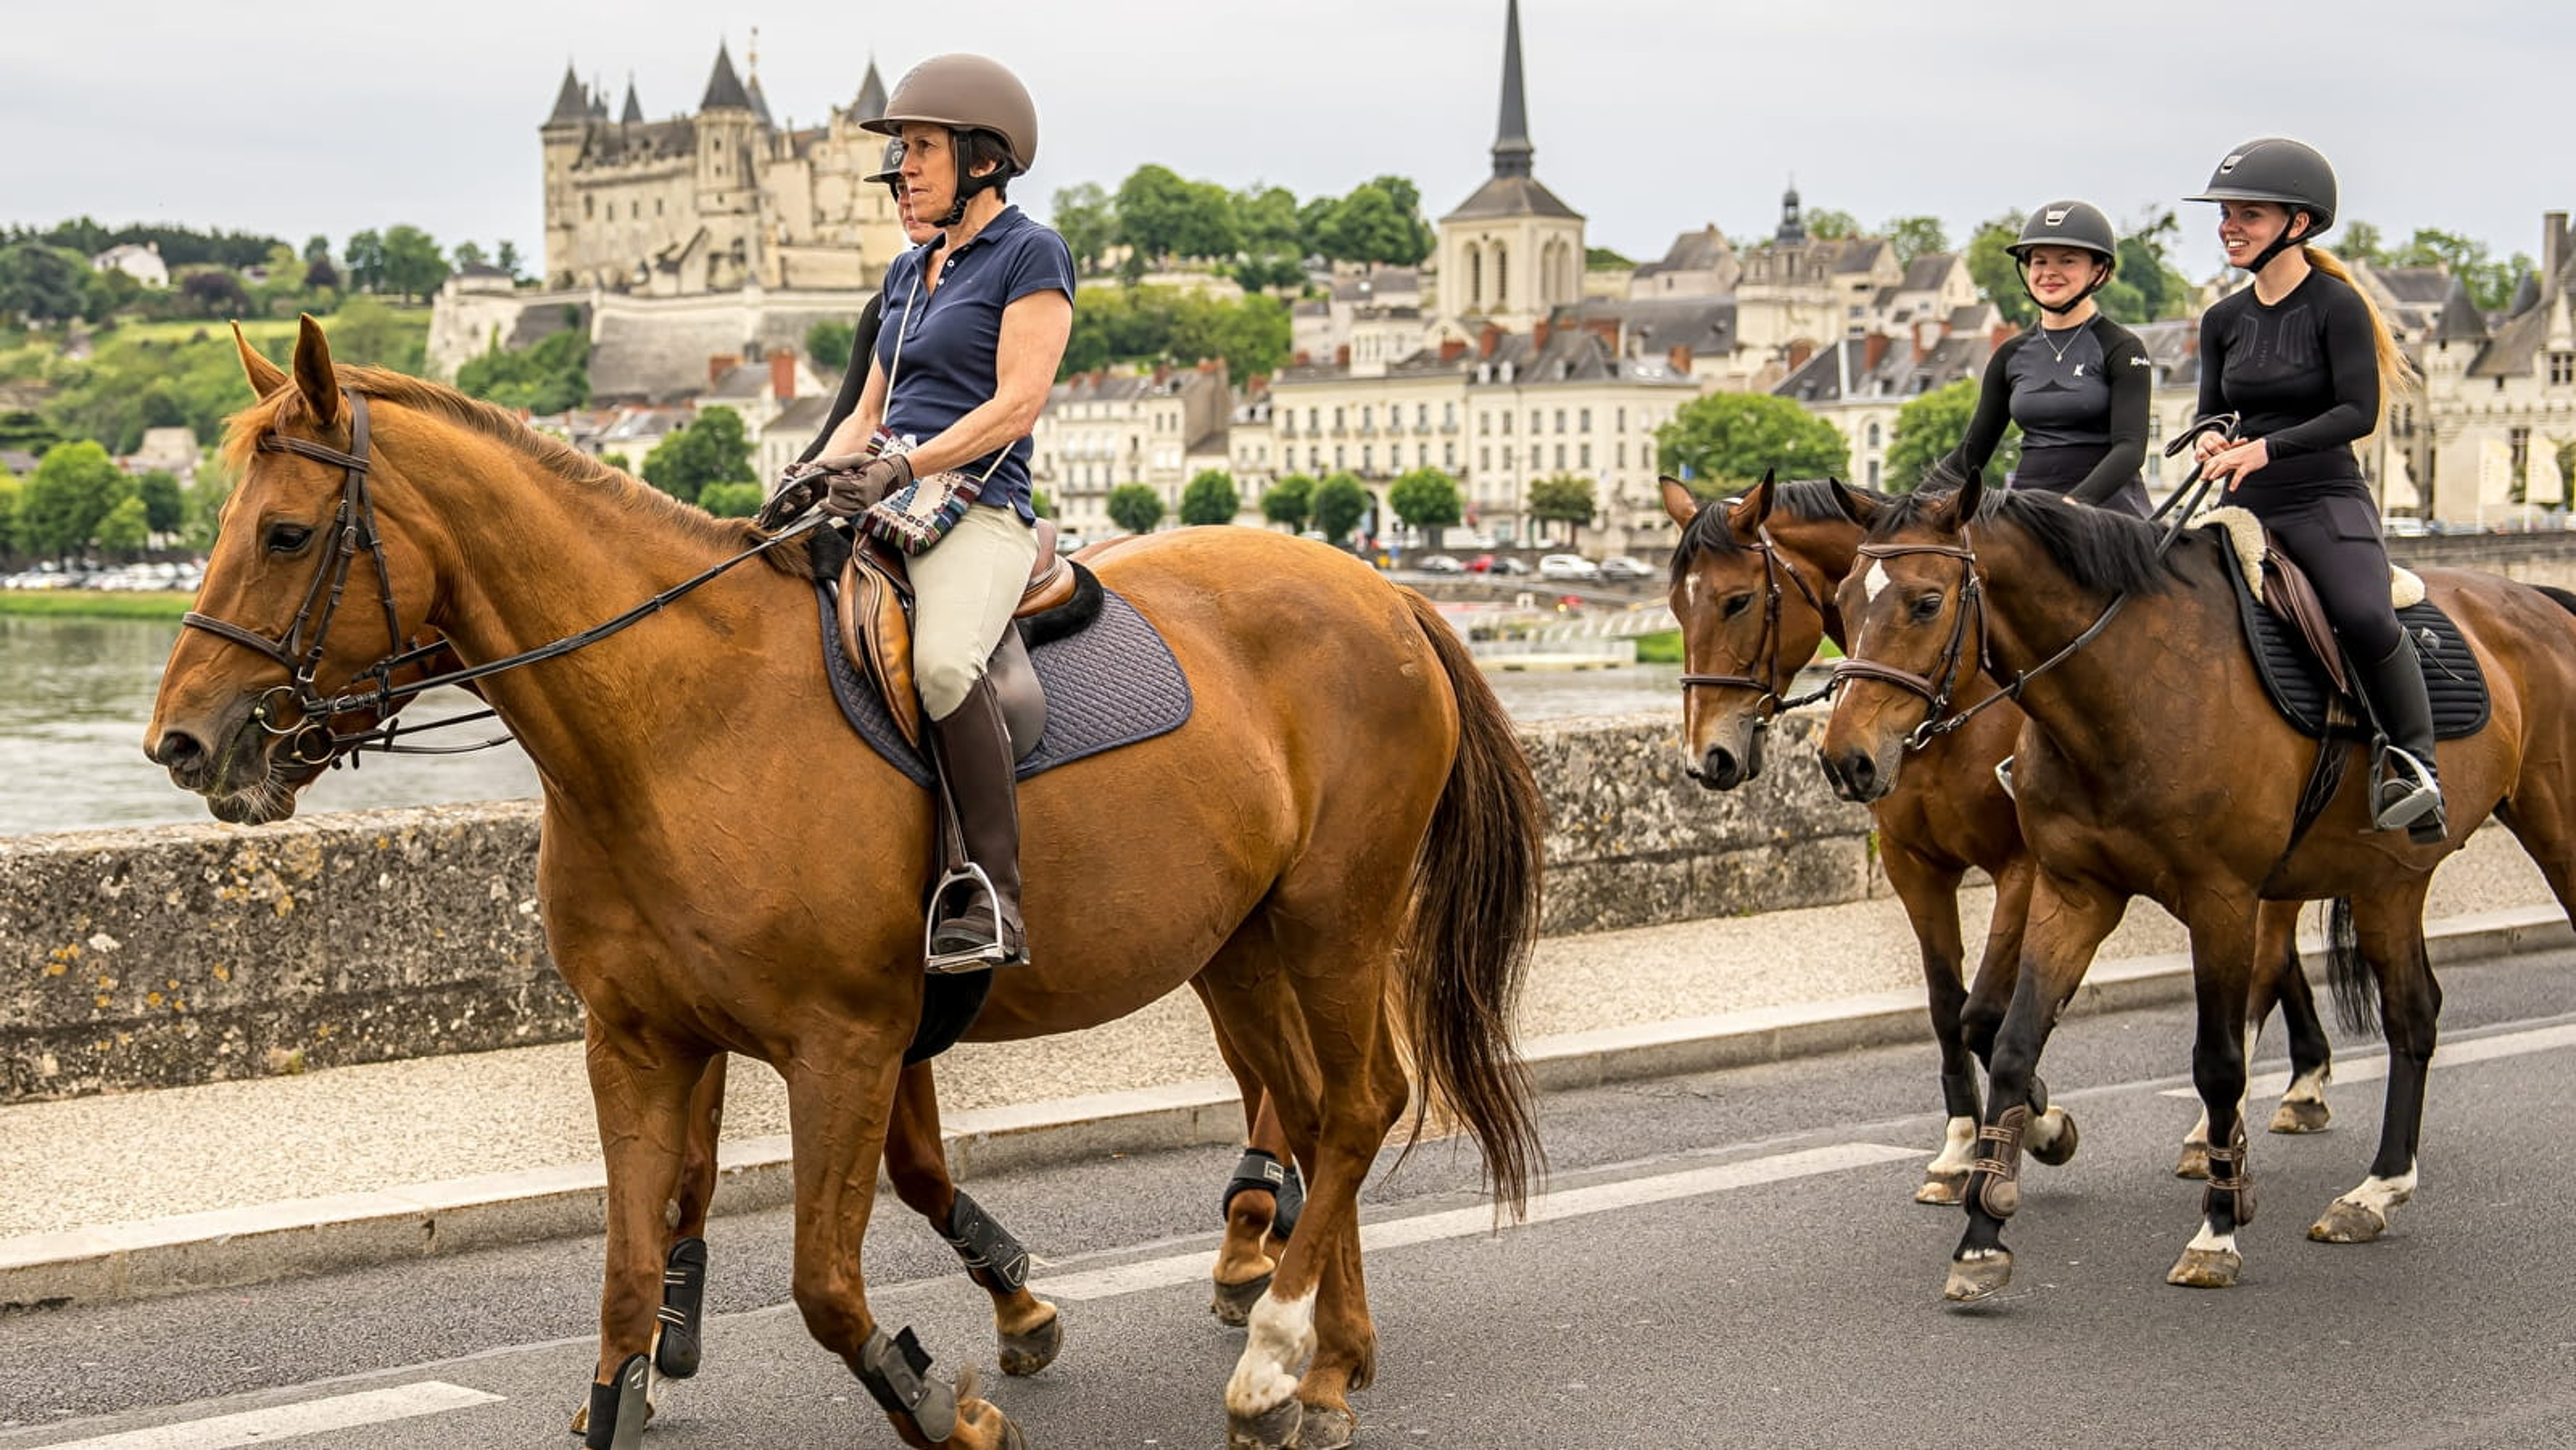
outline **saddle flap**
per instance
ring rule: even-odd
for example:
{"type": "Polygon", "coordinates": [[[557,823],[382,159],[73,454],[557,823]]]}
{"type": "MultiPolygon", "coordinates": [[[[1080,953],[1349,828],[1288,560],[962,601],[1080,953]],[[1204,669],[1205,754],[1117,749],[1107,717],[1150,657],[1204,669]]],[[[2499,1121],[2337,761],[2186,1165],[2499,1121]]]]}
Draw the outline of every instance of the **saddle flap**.
{"type": "Polygon", "coordinates": [[[909,621],[905,602],[909,584],[891,571],[874,547],[854,548],[842,574],[837,621],[845,654],[860,663],[878,690],[900,734],[917,753],[922,747],[924,723],[912,665],[909,621]]]}
{"type": "Polygon", "coordinates": [[[2337,694],[2353,694],[2343,655],[2321,602],[2305,572],[2267,537],[2262,566],[2265,582],[2262,598],[2265,607],[2294,628],[2323,668],[2337,694]]]}

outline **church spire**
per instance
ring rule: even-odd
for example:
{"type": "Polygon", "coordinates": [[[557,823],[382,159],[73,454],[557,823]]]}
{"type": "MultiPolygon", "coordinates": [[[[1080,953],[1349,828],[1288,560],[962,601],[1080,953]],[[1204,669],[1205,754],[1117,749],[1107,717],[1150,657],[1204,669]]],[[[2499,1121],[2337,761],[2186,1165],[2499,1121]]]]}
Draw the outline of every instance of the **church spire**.
{"type": "Polygon", "coordinates": [[[1518,18],[1517,0],[1507,0],[1507,21],[1500,107],[1497,135],[1491,151],[1494,177],[1529,176],[1532,172],[1534,148],[1528,137],[1518,18]]]}

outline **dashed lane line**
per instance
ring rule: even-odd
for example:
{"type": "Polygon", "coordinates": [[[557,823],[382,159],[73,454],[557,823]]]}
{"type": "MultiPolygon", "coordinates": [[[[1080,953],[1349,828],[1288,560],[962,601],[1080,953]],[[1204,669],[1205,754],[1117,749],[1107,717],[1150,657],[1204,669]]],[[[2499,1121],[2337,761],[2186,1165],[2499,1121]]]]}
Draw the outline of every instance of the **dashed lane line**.
{"type": "MultiPolygon", "coordinates": [[[[2576,1046],[2576,1022],[2535,1029],[2438,1043],[2431,1066],[2440,1069],[2576,1046]]],[[[2386,1077],[2388,1061],[2384,1052],[2349,1062],[2339,1058],[2333,1064],[2331,1083],[2337,1086],[2378,1080],[2386,1077]]],[[[2293,1079],[2288,1071],[2276,1070],[2250,1077],[2247,1088],[2249,1098],[2264,1098],[2282,1093],[2293,1079]]],[[[2196,1100],[2197,1090],[2187,1085],[2163,1090],[2161,1096],[2196,1100]]]]}
{"type": "Polygon", "coordinates": [[[437,1414],[501,1402],[503,1396],[443,1382],[428,1381],[58,1443],[46,1450],[223,1450],[437,1414]]]}

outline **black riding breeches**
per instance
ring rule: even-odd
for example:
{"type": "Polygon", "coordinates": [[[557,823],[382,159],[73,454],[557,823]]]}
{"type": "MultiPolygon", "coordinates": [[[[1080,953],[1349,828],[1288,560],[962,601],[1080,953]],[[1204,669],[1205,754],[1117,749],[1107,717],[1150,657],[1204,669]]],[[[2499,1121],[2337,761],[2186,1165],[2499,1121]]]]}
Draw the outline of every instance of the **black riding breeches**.
{"type": "Polygon", "coordinates": [[[2331,626],[2352,654],[2364,664],[2386,659],[2404,638],[2391,599],[2390,568],[2375,508],[2358,483],[2345,487],[2305,485],[2283,497],[2269,497],[2248,486],[2240,500],[2273,533],[2282,549],[2307,573],[2331,626]]]}

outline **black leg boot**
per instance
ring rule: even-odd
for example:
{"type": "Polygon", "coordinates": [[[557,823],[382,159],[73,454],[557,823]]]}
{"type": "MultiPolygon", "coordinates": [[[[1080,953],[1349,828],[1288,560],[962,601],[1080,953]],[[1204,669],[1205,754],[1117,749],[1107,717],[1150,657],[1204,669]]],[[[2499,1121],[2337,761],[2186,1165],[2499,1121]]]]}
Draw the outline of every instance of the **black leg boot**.
{"type": "Polygon", "coordinates": [[[936,763],[964,841],[967,857],[986,879],[980,883],[967,878],[946,883],[934,896],[929,944],[933,970],[956,971],[1011,964],[1025,959],[1026,947],[1021,913],[1014,753],[999,703],[989,680],[979,679],[959,709],[933,724],[936,763]]]}
{"type": "Polygon", "coordinates": [[[2430,701],[2412,639],[2402,636],[2397,647],[2388,657],[2365,666],[2363,682],[2379,724],[2388,741],[2373,807],[2375,828],[2382,831],[2407,830],[2419,842],[2439,841],[2447,834],[2442,798],[2435,778],[2434,731],[2430,701]]]}

